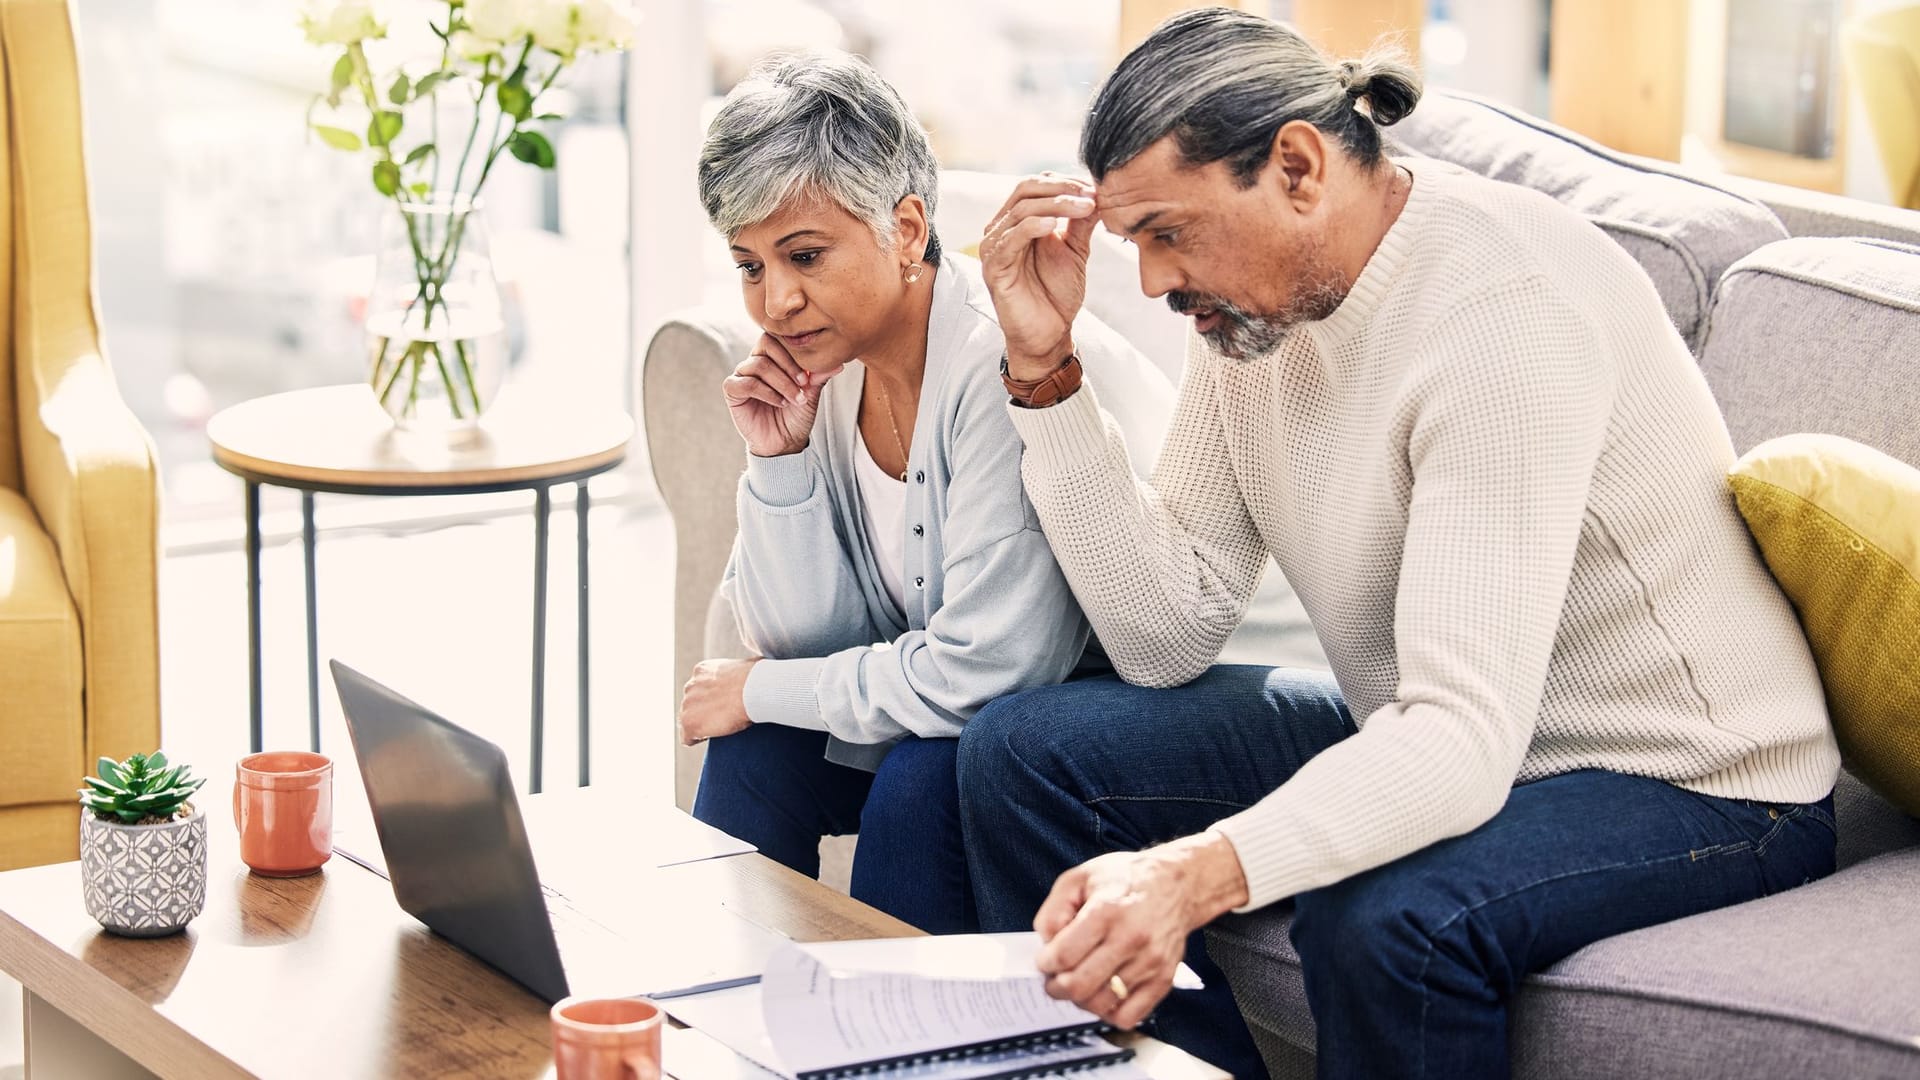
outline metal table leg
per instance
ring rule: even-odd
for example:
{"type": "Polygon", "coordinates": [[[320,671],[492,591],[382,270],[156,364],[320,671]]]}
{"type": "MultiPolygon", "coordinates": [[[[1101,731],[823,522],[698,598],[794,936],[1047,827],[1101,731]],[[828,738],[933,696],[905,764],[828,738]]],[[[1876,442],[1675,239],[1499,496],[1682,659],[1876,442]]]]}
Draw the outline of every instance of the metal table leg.
{"type": "Polygon", "coordinates": [[[589,576],[589,526],[590,498],[588,481],[582,480],[576,484],[578,622],[577,631],[578,666],[578,786],[588,786],[590,767],[589,679],[590,659],[589,576]]]}
{"type": "Polygon", "coordinates": [[[263,712],[261,655],[260,526],[259,483],[247,480],[245,489],[246,541],[249,665],[249,732],[251,752],[259,753],[263,746],[263,712]]]}
{"type": "Polygon", "coordinates": [[[314,494],[308,490],[301,493],[302,505],[302,533],[305,569],[306,633],[310,742],[310,748],[315,754],[321,751],[317,636],[316,565],[316,532],[314,516],[314,494]]]}
{"type": "Polygon", "coordinates": [[[536,489],[536,513],[532,689],[532,737],[530,775],[530,792],[538,794],[542,789],[547,597],[548,536],[551,504],[550,488],[543,486],[536,489]]]}

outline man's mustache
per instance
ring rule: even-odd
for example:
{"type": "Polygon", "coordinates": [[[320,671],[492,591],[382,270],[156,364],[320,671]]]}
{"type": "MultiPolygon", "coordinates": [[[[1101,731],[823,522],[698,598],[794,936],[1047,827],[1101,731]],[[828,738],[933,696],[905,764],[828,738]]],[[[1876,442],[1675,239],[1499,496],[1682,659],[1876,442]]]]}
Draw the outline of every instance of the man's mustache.
{"type": "Polygon", "coordinates": [[[1174,312],[1184,317],[1192,315],[1195,311],[1206,310],[1221,314],[1233,320],[1245,321],[1245,313],[1231,303],[1221,298],[1207,294],[1177,291],[1166,294],[1167,303],[1174,312]]]}

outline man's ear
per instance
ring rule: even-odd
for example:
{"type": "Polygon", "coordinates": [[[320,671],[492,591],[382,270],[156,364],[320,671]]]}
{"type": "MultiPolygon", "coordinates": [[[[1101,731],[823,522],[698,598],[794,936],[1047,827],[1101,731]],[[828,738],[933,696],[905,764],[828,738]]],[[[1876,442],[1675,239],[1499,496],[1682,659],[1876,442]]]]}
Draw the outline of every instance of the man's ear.
{"type": "Polygon", "coordinates": [[[1324,196],[1329,160],[1329,148],[1325,137],[1319,129],[1306,121],[1296,120],[1283,125],[1275,134],[1268,162],[1268,170],[1276,182],[1281,184],[1288,200],[1299,210],[1305,211],[1316,205],[1324,196]]]}
{"type": "Polygon", "coordinates": [[[918,194],[909,193],[896,204],[894,217],[900,255],[904,258],[903,267],[915,263],[922,262],[930,234],[930,227],[925,200],[918,194]]]}

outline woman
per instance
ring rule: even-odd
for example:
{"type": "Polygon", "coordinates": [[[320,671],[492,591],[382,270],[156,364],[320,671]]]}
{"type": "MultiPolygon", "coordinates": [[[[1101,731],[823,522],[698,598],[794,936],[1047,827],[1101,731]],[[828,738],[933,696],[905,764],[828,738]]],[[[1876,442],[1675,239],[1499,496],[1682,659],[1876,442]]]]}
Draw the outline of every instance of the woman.
{"type": "MultiPolygon", "coordinates": [[[[702,201],[739,267],[747,310],[766,333],[724,384],[725,399],[750,456],[738,493],[739,535],[722,588],[755,659],[703,661],[686,687],[679,722],[689,745],[711,739],[694,814],[802,873],[816,874],[821,836],[859,832],[852,894],[930,932],[958,932],[975,926],[958,819],[954,740],[969,717],[996,696],[1062,681],[1082,662],[1090,633],[1021,489],[1019,453],[998,368],[1004,345],[976,264],[943,257],[932,223],[937,167],[922,129],[893,88],[853,56],[812,54],[764,61],[730,96],[712,123],[698,166],[702,201]]],[[[1089,320],[1076,331],[1084,367],[1132,385],[1159,379],[1119,338],[1089,320]]]]}

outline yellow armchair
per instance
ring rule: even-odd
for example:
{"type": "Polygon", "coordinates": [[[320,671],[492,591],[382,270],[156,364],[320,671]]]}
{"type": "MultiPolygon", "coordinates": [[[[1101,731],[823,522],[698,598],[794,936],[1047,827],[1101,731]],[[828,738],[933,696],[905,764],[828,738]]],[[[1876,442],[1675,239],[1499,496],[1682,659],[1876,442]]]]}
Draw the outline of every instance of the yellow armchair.
{"type": "Polygon", "coordinates": [[[159,742],[157,576],[159,501],[156,460],[149,437],[121,399],[100,349],[94,301],[78,70],[67,0],[0,0],[0,187],[9,211],[0,221],[0,870],[78,857],[78,810],[74,790],[97,756],[152,750],[159,742]]]}
{"type": "Polygon", "coordinates": [[[1842,37],[1849,77],[1863,99],[1895,204],[1920,210],[1920,3],[1878,11],[1856,18],[1843,27],[1842,37]]]}

